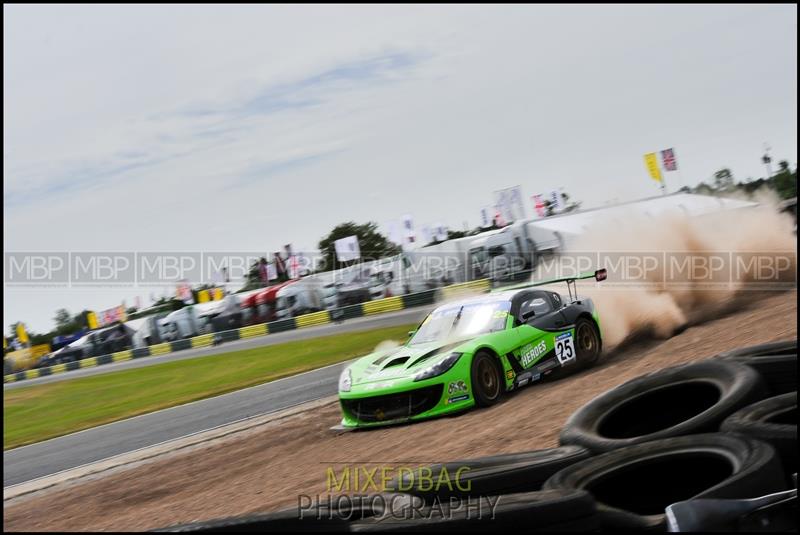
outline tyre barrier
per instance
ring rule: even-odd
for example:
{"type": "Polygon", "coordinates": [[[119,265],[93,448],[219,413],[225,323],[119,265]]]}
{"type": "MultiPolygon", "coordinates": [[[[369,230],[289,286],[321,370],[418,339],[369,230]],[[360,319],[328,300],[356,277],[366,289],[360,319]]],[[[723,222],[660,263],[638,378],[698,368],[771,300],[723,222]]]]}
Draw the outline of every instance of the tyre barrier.
{"type": "Polygon", "coordinates": [[[797,339],[793,340],[755,345],[721,353],[714,358],[748,365],[756,369],[765,380],[772,395],[783,394],[797,390],[797,339]]]}
{"type": "Polygon", "coordinates": [[[773,447],[761,441],[718,433],[669,438],[633,445],[593,457],[558,472],[545,483],[544,489],[585,490],[593,495],[598,504],[598,508],[607,512],[605,528],[624,530],[664,530],[666,523],[664,512],[667,506],[680,501],[701,498],[736,499],[756,497],[787,489],[779,459],[773,447]]]}
{"type": "Polygon", "coordinates": [[[379,493],[375,494],[358,494],[328,501],[316,502],[299,500],[298,506],[269,513],[255,514],[182,524],[156,530],[153,532],[247,532],[260,533],[348,531],[348,527],[355,521],[387,517],[402,517],[408,510],[419,510],[423,505],[420,499],[413,496],[396,493],[379,493]]]}
{"type": "Polygon", "coordinates": [[[432,465],[427,468],[427,472],[433,477],[443,473],[456,480],[447,485],[430,485],[430,480],[420,480],[421,471],[405,473],[402,478],[395,478],[387,484],[388,490],[395,490],[420,497],[429,504],[435,500],[445,501],[452,497],[465,498],[471,496],[496,495],[513,493],[539,491],[548,478],[560,470],[590,456],[589,451],[579,446],[564,446],[556,448],[518,453],[498,455],[432,465]]]}
{"type": "Polygon", "coordinates": [[[509,532],[520,530],[527,532],[577,532],[596,531],[600,525],[594,500],[589,493],[582,491],[548,490],[544,491],[481,497],[481,501],[468,508],[458,501],[441,503],[440,507],[430,506],[406,517],[395,515],[367,518],[349,524],[349,532],[453,532],[457,533],[474,532],[480,533],[488,531],[509,532]],[[481,506],[486,510],[481,515],[481,506]]]}
{"type": "Polygon", "coordinates": [[[635,378],[595,398],[579,409],[567,420],[560,434],[560,445],[580,445],[596,453],[600,453],[653,440],[716,430],[723,420],[738,409],[764,397],[767,391],[759,374],[750,367],[733,362],[707,360],[665,369],[635,378]]]}
{"type": "MultiPolygon", "coordinates": [[[[665,508],[687,500],[700,510],[722,500],[750,499],[774,494],[796,486],[796,480],[784,477],[796,472],[796,436],[796,392],[770,398],[764,380],[755,368],[727,358],[753,357],[753,348],[745,348],[704,361],[668,368],[633,379],[600,395],[576,411],[565,423],[558,448],[499,455],[429,465],[431,476],[467,469],[460,479],[461,486],[425,486],[410,473],[390,481],[386,490],[409,505],[386,514],[386,510],[359,507],[354,514],[332,521],[298,519],[298,508],[260,515],[171,527],[163,531],[248,530],[387,532],[576,531],[610,532],[665,531],[666,525],[665,508]],[[475,515],[475,507],[461,507],[470,500],[491,507],[491,516],[475,515]]],[[[772,523],[770,507],[760,509],[758,531],[791,524],[796,532],[796,494],[790,504],[782,503],[772,523]]],[[[742,517],[740,527],[755,520],[742,517]]],[[[767,352],[773,352],[777,346],[765,345],[767,352]]]]}
{"type": "Polygon", "coordinates": [[[349,319],[434,304],[440,291],[443,295],[456,295],[462,292],[488,292],[491,288],[488,278],[431,290],[427,290],[397,297],[392,297],[334,309],[306,314],[267,323],[214,332],[193,337],[84,359],[48,367],[32,369],[4,375],[4,383],[17,382],[74,370],[143,357],[167,354],[185,349],[214,346],[225,342],[288,331],[312,326],[338,322],[349,319]]]}
{"type": "Polygon", "coordinates": [[[742,435],[770,443],[776,450],[780,457],[787,476],[797,472],[797,392],[792,392],[763,400],[743,408],[728,417],[721,426],[722,431],[742,435]]]}

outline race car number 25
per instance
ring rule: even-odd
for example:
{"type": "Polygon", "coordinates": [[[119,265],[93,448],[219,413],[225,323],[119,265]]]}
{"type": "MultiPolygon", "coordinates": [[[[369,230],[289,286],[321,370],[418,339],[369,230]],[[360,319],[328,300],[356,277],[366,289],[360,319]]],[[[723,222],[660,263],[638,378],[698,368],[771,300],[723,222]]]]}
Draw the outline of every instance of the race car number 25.
{"type": "Polygon", "coordinates": [[[574,347],[573,336],[571,332],[569,333],[564,333],[556,337],[555,342],[555,346],[556,356],[559,362],[563,365],[575,359],[576,356],[574,347]]]}

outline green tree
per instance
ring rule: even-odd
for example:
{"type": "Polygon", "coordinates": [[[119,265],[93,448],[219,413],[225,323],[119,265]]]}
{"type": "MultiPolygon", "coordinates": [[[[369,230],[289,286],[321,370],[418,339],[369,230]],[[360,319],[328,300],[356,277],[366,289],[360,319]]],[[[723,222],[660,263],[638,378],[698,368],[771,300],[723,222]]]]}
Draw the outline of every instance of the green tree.
{"type": "Polygon", "coordinates": [[[324,258],[324,265],[320,271],[329,271],[345,265],[337,261],[335,249],[335,241],[353,235],[357,236],[362,260],[372,260],[400,253],[402,249],[377,231],[377,223],[371,222],[360,224],[351,221],[339,224],[326,236],[319,241],[318,247],[324,258]]]}
{"type": "Polygon", "coordinates": [[[714,185],[715,189],[720,190],[726,190],[731,188],[734,184],[734,180],[733,175],[730,169],[726,168],[723,168],[714,173],[714,185]]]}
{"type": "Polygon", "coordinates": [[[66,327],[74,321],[73,317],[69,311],[65,308],[61,308],[57,310],[53,319],[57,329],[60,329],[66,327]]]}
{"type": "Polygon", "coordinates": [[[774,175],[772,180],[775,190],[782,199],[788,199],[797,196],[797,190],[796,169],[791,172],[788,161],[783,160],[779,162],[779,171],[774,175]]]}

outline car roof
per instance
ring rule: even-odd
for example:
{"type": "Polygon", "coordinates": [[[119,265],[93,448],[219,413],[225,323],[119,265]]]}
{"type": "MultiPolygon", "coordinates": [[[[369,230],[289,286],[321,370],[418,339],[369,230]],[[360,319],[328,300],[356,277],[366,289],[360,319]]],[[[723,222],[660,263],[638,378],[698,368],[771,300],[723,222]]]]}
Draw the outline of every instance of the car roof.
{"type": "Polygon", "coordinates": [[[515,296],[521,293],[533,290],[546,291],[551,291],[553,290],[541,287],[526,287],[502,291],[494,291],[490,293],[467,297],[439,304],[436,309],[461,305],[462,304],[488,303],[503,302],[511,302],[515,296]]]}
{"type": "Polygon", "coordinates": [[[483,294],[450,301],[440,304],[437,309],[461,305],[462,304],[489,303],[503,302],[506,301],[510,302],[516,294],[523,290],[518,289],[502,292],[483,294]]]}

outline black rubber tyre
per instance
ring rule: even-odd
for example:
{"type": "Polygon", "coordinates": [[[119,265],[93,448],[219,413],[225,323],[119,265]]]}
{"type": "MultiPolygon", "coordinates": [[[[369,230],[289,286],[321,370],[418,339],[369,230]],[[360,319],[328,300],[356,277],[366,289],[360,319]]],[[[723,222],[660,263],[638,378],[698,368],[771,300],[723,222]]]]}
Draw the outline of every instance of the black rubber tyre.
{"type": "Polygon", "coordinates": [[[589,457],[589,452],[585,448],[577,446],[566,446],[557,448],[484,457],[451,462],[429,466],[432,482],[421,478],[419,470],[409,473],[405,473],[389,482],[388,488],[420,497],[429,504],[436,499],[446,500],[453,496],[461,497],[494,495],[538,491],[546,480],[555,473],[564,468],[589,457]]]}
{"type": "Polygon", "coordinates": [[[405,510],[413,509],[419,510],[424,506],[419,498],[404,494],[377,493],[351,495],[331,496],[329,501],[323,497],[321,503],[299,501],[297,505],[271,513],[250,515],[199,522],[169,527],[154,531],[165,532],[257,532],[263,533],[298,532],[322,532],[347,531],[351,522],[377,517],[401,516],[405,510]]]}
{"type": "Polygon", "coordinates": [[[481,407],[487,407],[494,404],[499,400],[503,390],[503,379],[496,358],[485,352],[479,351],[473,358],[471,366],[471,383],[472,393],[477,405],[481,407]]]}
{"type": "Polygon", "coordinates": [[[772,395],[779,395],[797,390],[797,339],[791,341],[777,342],[746,347],[721,353],[714,357],[718,359],[746,364],[754,368],[763,376],[772,395]]]}
{"type": "Polygon", "coordinates": [[[599,331],[594,321],[584,318],[579,318],[576,323],[575,328],[575,342],[577,357],[577,364],[582,369],[588,368],[594,365],[600,356],[601,350],[601,340],[599,331]]]}
{"type": "Polygon", "coordinates": [[[721,429],[724,431],[743,435],[770,443],[777,451],[787,474],[797,473],[797,392],[792,392],[763,400],[741,409],[730,416],[723,423],[721,429]]]}
{"type": "Polygon", "coordinates": [[[160,532],[198,532],[219,533],[223,532],[250,533],[316,532],[347,531],[348,522],[338,518],[328,518],[318,519],[314,517],[299,519],[297,508],[293,508],[273,513],[249,515],[237,517],[213,520],[173,526],[153,531],[160,532]]]}
{"type": "Polygon", "coordinates": [[[750,367],[731,362],[709,360],[665,369],[633,379],[595,398],[572,414],[564,426],[560,435],[560,443],[581,445],[596,453],[600,453],[648,441],[700,432],[715,431],[724,419],[737,410],[765,396],[765,387],[760,376],[750,367]]]}
{"type": "Polygon", "coordinates": [[[714,498],[731,499],[756,497],[786,489],[780,462],[773,447],[763,442],[739,436],[713,433],[665,439],[632,446],[587,459],[558,472],[545,483],[544,489],[585,490],[593,495],[604,518],[604,529],[626,530],[663,530],[665,526],[664,510],[669,504],[693,498],[714,498]]]}
{"type": "Polygon", "coordinates": [[[555,490],[481,497],[480,501],[473,498],[468,507],[457,499],[445,502],[403,515],[376,517],[350,523],[350,532],[488,532],[546,532],[563,531],[578,532],[595,531],[600,527],[594,501],[588,493],[580,491],[569,491],[555,490]]]}

